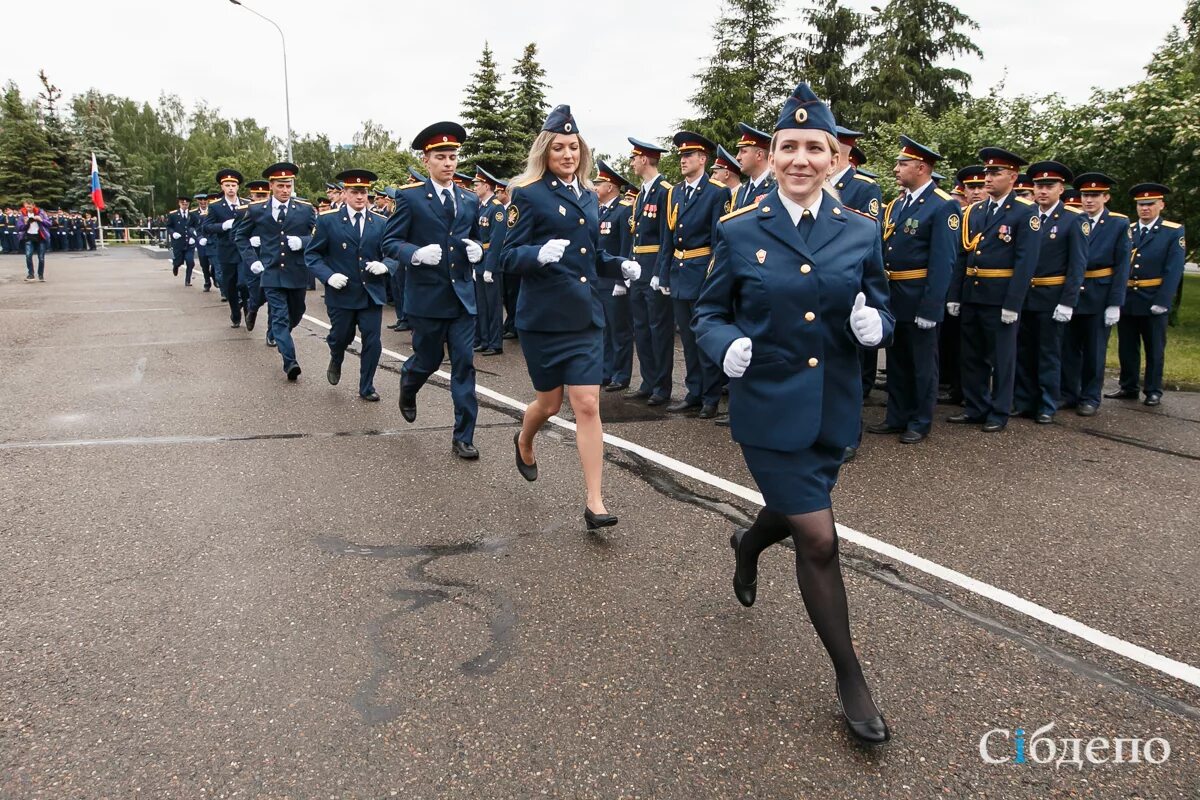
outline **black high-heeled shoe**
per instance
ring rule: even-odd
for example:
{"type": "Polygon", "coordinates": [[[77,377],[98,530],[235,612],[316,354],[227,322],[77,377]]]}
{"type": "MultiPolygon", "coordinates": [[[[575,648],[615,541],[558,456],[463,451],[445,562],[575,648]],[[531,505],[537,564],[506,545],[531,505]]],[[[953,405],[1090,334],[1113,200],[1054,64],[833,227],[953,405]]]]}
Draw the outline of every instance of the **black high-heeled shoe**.
{"type": "Polygon", "coordinates": [[[864,721],[857,721],[850,719],[845,710],[841,695],[840,684],[836,684],[837,698],[840,711],[852,735],[859,741],[868,745],[878,745],[889,741],[891,737],[890,730],[881,712],[864,721]]]}
{"type": "Polygon", "coordinates": [[[610,514],[597,514],[593,512],[585,505],[584,518],[588,531],[595,530],[599,528],[614,526],[619,522],[617,516],[610,514]]]}
{"type": "Polygon", "coordinates": [[[537,480],[538,474],[538,469],[536,461],[532,464],[528,464],[523,461],[520,451],[519,444],[520,430],[514,436],[514,445],[516,453],[516,463],[519,473],[528,481],[532,482],[537,480]]]}
{"type": "Polygon", "coordinates": [[[733,577],[733,585],[735,596],[744,607],[751,607],[755,601],[757,580],[756,563],[744,565],[740,549],[740,541],[749,530],[745,528],[738,528],[730,538],[730,545],[735,555],[735,569],[733,577]],[[739,576],[746,572],[754,572],[754,579],[748,582],[741,581],[739,576]]]}

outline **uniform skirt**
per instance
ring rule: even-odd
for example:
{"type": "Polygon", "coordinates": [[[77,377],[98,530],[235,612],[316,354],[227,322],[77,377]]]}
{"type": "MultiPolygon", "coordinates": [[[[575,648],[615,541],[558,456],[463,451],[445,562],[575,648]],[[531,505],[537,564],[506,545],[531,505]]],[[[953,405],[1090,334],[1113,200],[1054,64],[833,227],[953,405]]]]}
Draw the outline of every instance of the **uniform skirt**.
{"type": "Polygon", "coordinates": [[[745,462],[762,494],[767,509],[787,515],[808,513],[831,507],[831,492],[836,484],[845,448],[815,443],[808,448],[798,451],[786,452],[745,445],[741,445],[745,462]]]}
{"type": "Polygon", "coordinates": [[[551,391],[565,385],[585,386],[602,384],[603,376],[603,329],[590,326],[583,330],[560,332],[552,332],[520,330],[519,341],[534,388],[540,392],[551,391]]]}

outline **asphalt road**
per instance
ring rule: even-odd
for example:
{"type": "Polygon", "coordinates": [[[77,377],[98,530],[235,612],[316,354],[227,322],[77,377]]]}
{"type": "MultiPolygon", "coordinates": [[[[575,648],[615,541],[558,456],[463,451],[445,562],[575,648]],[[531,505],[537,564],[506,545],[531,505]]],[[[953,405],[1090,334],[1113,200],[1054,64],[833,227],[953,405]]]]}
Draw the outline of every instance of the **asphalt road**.
{"type": "MultiPolygon", "coordinates": [[[[295,798],[799,798],[1200,798],[1200,688],[861,546],[842,545],[856,646],[896,739],[873,752],[855,746],[839,719],[829,663],[804,614],[788,549],[763,554],[758,604],[745,610],[732,597],[728,531],[756,509],[745,500],[610,446],[605,498],[622,523],[598,536],[582,530],[582,480],[570,431],[548,427],[536,443],[542,478],[527,485],[511,463],[516,410],[483,399],[473,464],[450,454],[452,409],[444,381],[422,391],[417,424],[405,424],[396,407],[398,361],[384,356],[377,405],[357,400],[354,358],[337,388],[326,384],[324,329],[308,320],[295,332],[304,376],[290,385],[261,331],[231,330],[220,297],[172,278],[167,262],[126,250],[109,255],[51,255],[45,284],[24,284],[18,257],[0,258],[0,697],[0,796],[7,798],[214,797],[295,798]],[[979,740],[991,729],[1034,731],[1052,723],[1060,754],[1064,739],[1166,739],[1171,753],[1164,762],[1089,763],[984,763],[979,740]]],[[[1200,462],[1200,396],[1169,393],[1160,409],[1110,402],[1091,420],[1064,414],[1048,429],[1018,419],[999,437],[939,424],[928,442],[909,448],[888,437],[870,437],[834,495],[839,522],[1177,662],[1200,666],[1200,462]]],[[[603,395],[606,431],[744,486],[754,486],[726,430],[603,395]]],[[[522,401],[533,397],[517,346],[477,360],[479,384],[522,401]]],[[[385,347],[408,354],[409,335],[384,331],[385,347]]],[[[320,291],[308,293],[309,314],[326,320],[320,291]]],[[[1012,756],[1015,744],[993,737],[990,755],[1012,756]]]]}

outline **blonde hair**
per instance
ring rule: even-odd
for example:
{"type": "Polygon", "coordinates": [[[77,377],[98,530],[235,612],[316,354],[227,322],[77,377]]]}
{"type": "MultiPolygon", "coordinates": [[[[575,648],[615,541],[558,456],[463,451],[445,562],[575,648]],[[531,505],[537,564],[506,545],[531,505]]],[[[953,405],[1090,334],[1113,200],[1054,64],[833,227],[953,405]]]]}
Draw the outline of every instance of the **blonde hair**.
{"type": "MultiPolygon", "coordinates": [[[[510,187],[517,187],[542,178],[548,168],[549,155],[552,144],[559,134],[549,131],[543,131],[538,134],[531,147],[523,172],[510,182],[510,187]]],[[[593,169],[593,158],[589,147],[583,138],[577,134],[571,134],[577,137],[580,147],[578,163],[575,172],[575,176],[581,187],[591,190],[594,188],[590,176],[593,169]]]]}

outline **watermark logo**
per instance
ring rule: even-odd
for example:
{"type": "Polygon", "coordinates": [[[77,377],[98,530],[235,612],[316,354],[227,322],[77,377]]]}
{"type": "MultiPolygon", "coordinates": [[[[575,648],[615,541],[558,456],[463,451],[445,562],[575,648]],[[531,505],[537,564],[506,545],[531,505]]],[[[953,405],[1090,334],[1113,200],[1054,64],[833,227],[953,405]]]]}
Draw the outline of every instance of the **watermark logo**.
{"type": "Polygon", "coordinates": [[[1025,728],[995,728],[982,735],[979,742],[979,755],[984,762],[991,765],[1018,764],[1054,764],[1056,769],[1066,765],[1082,769],[1084,764],[1162,764],[1169,759],[1171,752],[1170,742],[1160,736],[1148,739],[1124,737],[1059,737],[1050,735],[1056,724],[1052,722],[1027,735],[1025,728]]]}

